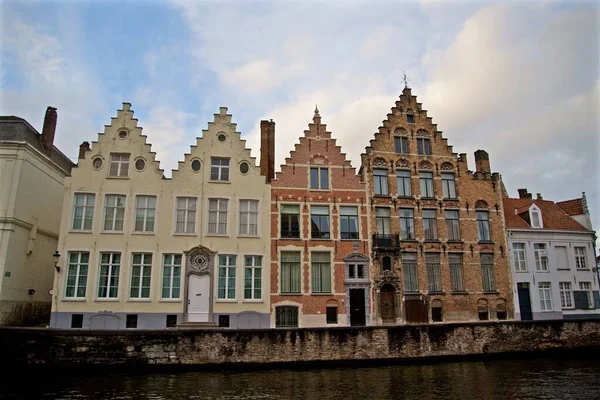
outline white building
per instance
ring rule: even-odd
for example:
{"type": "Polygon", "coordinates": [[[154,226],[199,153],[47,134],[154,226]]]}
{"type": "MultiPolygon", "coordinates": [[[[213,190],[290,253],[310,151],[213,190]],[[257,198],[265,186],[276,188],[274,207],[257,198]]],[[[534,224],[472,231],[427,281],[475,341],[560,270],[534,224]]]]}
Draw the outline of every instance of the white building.
{"type": "Polygon", "coordinates": [[[556,203],[542,199],[540,195],[535,199],[524,189],[519,189],[519,198],[503,198],[514,294],[515,319],[527,320],[587,318],[600,318],[600,296],[595,259],[594,238],[596,233],[570,216],[556,203]]]}
{"type": "Polygon", "coordinates": [[[53,145],[57,119],[56,108],[47,107],[42,135],[24,119],[12,116],[0,117],[0,325],[36,325],[48,322],[50,315],[51,297],[50,292],[54,276],[53,255],[57,247],[60,224],[60,216],[64,194],[63,183],[66,176],[70,173],[73,163],[53,145]]]}
{"type": "Polygon", "coordinates": [[[270,186],[255,162],[225,108],[221,108],[170,178],[166,179],[127,102],[90,148],[86,142],[82,145],[79,162],[66,182],[59,246],[61,257],[50,326],[59,328],[110,329],[132,328],[157,329],[189,324],[210,325],[233,328],[269,328],[270,204],[270,186]]]}

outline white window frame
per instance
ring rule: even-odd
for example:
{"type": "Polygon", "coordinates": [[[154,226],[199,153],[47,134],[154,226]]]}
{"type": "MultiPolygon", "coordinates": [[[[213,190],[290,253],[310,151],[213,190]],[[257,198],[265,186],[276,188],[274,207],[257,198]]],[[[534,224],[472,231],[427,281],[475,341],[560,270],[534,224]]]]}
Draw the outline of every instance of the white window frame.
{"type": "Polygon", "coordinates": [[[114,153],[110,153],[109,158],[109,166],[108,171],[109,177],[119,177],[123,178],[128,177],[130,153],[122,153],[116,152],[114,153]],[[116,172],[117,173],[113,174],[113,165],[116,165],[116,172]]]}
{"type": "Polygon", "coordinates": [[[174,230],[175,234],[196,234],[197,203],[197,197],[181,196],[175,196],[175,225],[174,230]],[[179,213],[181,210],[183,213],[183,219],[180,223],[183,223],[183,230],[179,230],[178,227],[180,222],[179,219],[179,213]],[[180,208],[179,203],[180,199],[185,201],[184,208],[180,208]],[[192,231],[188,231],[188,224],[192,223],[193,228],[192,231]],[[193,208],[189,207],[193,204],[193,208]]]}
{"type": "Polygon", "coordinates": [[[536,264],[536,272],[549,272],[548,258],[547,251],[547,247],[545,243],[534,243],[534,257],[536,264]]]}
{"type": "Polygon", "coordinates": [[[255,199],[242,199],[238,201],[239,209],[239,214],[238,235],[243,236],[259,236],[259,219],[260,201],[255,199]],[[256,210],[251,210],[250,204],[256,204],[256,210]],[[253,225],[251,222],[251,217],[254,217],[255,222],[253,225]],[[242,217],[245,213],[246,224],[243,223],[244,218],[242,217]],[[244,202],[247,206],[245,211],[243,206],[244,202]]]}
{"type": "Polygon", "coordinates": [[[119,300],[119,282],[121,274],[122,258],[122,253],[118,252],[102,251],[99,255],[98,282],[97,289],[98,287],[97,295],[97,299],[104,300],[119,300]],[[102,277],[102,268],[106,264],[108,267],[106,292],[105,296],[101,295],[102,277]],[[101,261],[104,254],[108,254],[109,258],[108,264],[101,261]],[[116,291],[116,296],[111,296],[110,291],[113,287],[116,291]],[[118,263],[114,261],[116,255],[120,256],[118,263]],[[117,272],[116,276],[113,276],[112,272],[117,267],[117,272]]]}
{"type": "Polygon", "coordinates": [[[579,287],[580,291],[585,291],[587,292],[588,304],[589,309],[594,309],[595,307],[595,302],[592,289],[592,283],[590,282],[579,282],[579,287]]]}
{"type": "Polygon", "coordinates": [[[237,256],[229,254],[219,254],[217,257],[218,262],[217,275],[217,301],[230,300],[236,300],[236,276],[237,270],[236,266],[237,256]],[[224,296],[221,296],[220,289],[221,291],[221,279],[225,279],[224,283],[224,296]],[[226,275],[222,278],[221,274],[222,269],[226,275]],[[230,290],[233,289],[233,296],[230,296],[230,290]],[[222,264],[223,259],[226,263],[222,264]],[[233,278],[233,282],[229,281],[233,278]],[[233,265],[231,262],[233,259],[233,265]]]}
{"type": "Polygon", "coordinates": [[[210,178],[211,181],[222,182],[229,182],[231,177],[230,176],[230,170],[231,162],[230,158],[226,157],[211,157],[211,161],[210,178]],[[213,169],[216,169],[217,179],[212,179],[213,169]],[[223,165],[222,162],[223,160],[227,161],[227,165],[223,165]],[[219,163],[215,164],[218,159],[219,163]]]}
{"type": "Polygon", "coordinates": [[[73,213],[71,221],[71,230],[78,231],[92,231],[93,229],[94,212],[95,206],[95,199],[96,195],[94,193],[90,193],[76,192],[73,197],[73,207],[72,211],[73,213]],[[75,227],[75,220],[76,210],[80,208],[82,209],[80,227],[75,227]],[[91,212],[91,218],[87,218],[90,220],[90,227],[85,229],[85,217],[89,209],[91,212]],[[77,200],[78,196],[83,196],[83,205],[77,205],[77,200]],[[92,204],[88,205],[87,203],[90,198],[92,199],[92,204]]]}
{"type": "Polygon", "coordinates": [[[208,205],[207,234],[211,235],[215,235],[226,236],[228,233],[228,213],[229,199],[223,198],[208,198],[208,205]],[[211,220],[212,215],[215,219],[214,226],[214,231],[210,229],[212,225],[211,220]],[[220,232],[220,227],[224,225],[224,232],[220,232]],[[224,203],[224,209],[220,208],[224,203]],[[216,208],[213,207],[216,203],[216,208]]]}
{"type": "Polygon", "coordinates": [[[552,297],[551,282],[538,282],[538,288],[540,300],[540,307],[542,312],[552,311],[552,297]]]}
{"type": "Polygon", "coordinates": [[[116,232],[123,232],[125,224],[125,215],[127,204],[127,196],[123,194],[116,194],[113,193],[105,195],[104,204],[104,208],[103,231],[116,232]],[[117,222],[120,220],[116,217],[120,211],[122,213],[122,217],[120,227],[120,229],[116,229],[118,228],[117,222]],[[111,199],[115,198],[114,199],[114,205],[109,205],[111,199]],[[123,203],[120,207],[118,204],[120,199],[122,199],[123,203]],[[112,210],[112,216],[109,220],[109,210],[112,210]],[[107,222],[109,223],[107,229],[107,222]]]}
{"type": "Polygon", "coordinates": [[[133,252],[131,255],[131,266],[129,298],[135,300],[150,300],[151,296],[152,282],[152,270],[153,254],[145,252],[133,252]],[[140,272],[138,278],[139,280],[137,286],[137,293],[133,293],[134,287],[134,269],[139,266],[140,272]],[[148,295],[143,297],[142,293],[144,288],[148,288],[148,295]],[[150,279],[148,285],[144,285],[144,278],[146,277],[150,279]],[[136,264],[135,260],[136,256],[140,256],[140,262],[136,264]]]}
{"type": "Polygon", "coordinates": [[[434,198],[435,194],[434,179],[433,172],[425,171],[421,171],[419,174],[419,179],[420,193],[421,197],[428,198],[434,198]]]}
{"type": "Polygon", "coordinates": [[[397,191],[397,195],[400,197],[413,197],[412,193],[411,180],[412,179],[410,170],[396,169],[397,191]],[[408,176],[405,175],[408,174],[408,176]]]}
{"type": "Polygon", "coordinates": [[[134,224],[133,231],[136,233],[152,233],[155,231],[157,219],[156,217],[157,201],[157,195],[135,195],[135,203],[134,224]],[[137,229],[138,216],[138,211],[141,211],[142,215],[141,224],[142,222],[142,229],[140,230],[137,229]],[[152,229],[148,229],[149,218],[149,214],[153,215],[152,216],[152,229]],[[150,207],[149,204],[151,199],[154,199],[154,207],[150,207]],[[143,199],[143,203],[141,207],[139,206],[138,201],[139,199],[143,199]]]}
{"type": "Polygon", "coordinates": [[[262,263],[263,256],[259,255],[244,255],[244,301],[262,301],[263,285],[264,277],[262,263]],[[250,289],[250,297],[247,298],[246,291],[250,289]],[[248,286],[248,277],[250,280],[250,286],[248,286]],[[260,296],[256,296],[257,289],[260,296]],[[249,277],[246,275],[250,273],[249,277]]]}
{"type": "Polygon", "coordinates": [[[69,251],[67,254],[67,272],[65,282],[65,292],[64,299],[85,299],[87,294],[87,285],[89,281],[90,270],[89,266],[90,262],[90,252],[86,251],[69,251]],[[74,288],[72,297],[68,295],[68,283],[72,268],[75,268],[75,281],[73,287],[74,288]],[[81,278],[85,275],[81,273],[82,267],[86,267],[85,280],[83,283],[81,278]],[[82,262],[82,257],[85,253],[87,256],[87,262],[82,262]],[[76,260],[73,264],[71,260],[71,255],[76,255],[76,260]],[[79,289],[83,288],[83,296],[78,296],[79,289]]]}
{"type": "Polygon", "coordinates": [[[512,243],[513,257],[513,264],[516,272],[527,272],[526,251],[526,243],[512,243]],[[519,248],[515,246],[523,246],[519,248]]]}
{"type": "Polygon", "coordinates": [[[175,301],[181,299],[182,285],[182,273],[183,255],[178,253],[164,253],[162,256],[161,295],[161,299],[175,301]],[[174,286],[175,271],[179,270],[179,286],[174,286]],[[168,289],[168,296],[164,297],[164,289],[168,289]],[[173,295],[175,288],[178,290],[178,296],[173,295]],[[165,286],[165,280],[168,276],[168,286],[165,286]],[[175,263],[177,255],[179,258],[179,263],[175,263]],[[169,274],[166,273],[168,267],[169,274]]]}
{"type": "Polygon", "coordinates": [[[456,177],[454,173],[443,172],[441,175],[442,188],[443,198],[448,199],[457,199],[456,186],[456,177]],[[450,177],[452,179],[447,179],[450,177]]]}
{"type": "Polygon", "coordinates": [[[373,188],[375,196],[389,196],[388,168],[373,168],[373,188]]]}
{"type": "Polygon", "coordinates": [[[581,246],[576,246],[575,245],[574,250],[576,265],[576,270],[587,270],[587,268],[586,248],[581,246]]]}
{"type": "Polygon", "coordinates": [[[559,286],[561,303],[561,309],[574,309],[574,301],[572,287],[571,282],[559,282],[559,286]]]}
{"type": "Polygon", "coordinates": [[[534,203],[530,208],[529,210],[531,226],[533,228],[543,228],[543,223],[541,211],[534,203]],[[534,218],[534,214],[536,216],[537,220],[534,218]]]}

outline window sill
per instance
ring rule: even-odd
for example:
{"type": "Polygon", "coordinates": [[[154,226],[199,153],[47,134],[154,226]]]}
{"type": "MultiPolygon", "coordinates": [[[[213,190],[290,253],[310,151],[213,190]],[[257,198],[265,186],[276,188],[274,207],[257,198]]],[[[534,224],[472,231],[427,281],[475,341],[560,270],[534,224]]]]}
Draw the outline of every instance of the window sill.
{"type": "Polygon", "coordinates": [[[117,231],[103,230],[99,233],[104,234],[120,235],[124,235],[124,231],[117,231]]]}
{"type": "Polygon", "coordinates": [[[309,293],[310,295],[315,296],[331,296],[334,294],[331,292],[327,293],[323,293],[319,292],[320,293],[314,293],[313,292],[309,293]]]}
{"type": "Polygon", "coordinates": [[[527,273],[530,271],[515,271],[516,273],[520,273],[525,274],[523,273],[527,273]]]}
{"type": "Polygon", "coordinates": [[[323,189],[315,188],[310,188],[307,190],[317,192],[330,192],[333,190],[330,188],[323,189]]]}
{"type": "Polygon", "coordinates": [[[204,235],[207,237],[229,237],[229,235],[227,234],[208,233],[204,235]]]}
{"type": "Polygon", "coordinates": [[[300,296],[304,295],[300,292],[297,292],[293,293],[280,293],[281,296],[300,296]]]}
{"type": "Polygon", "coordinates": [[[237,299],[217,299],[216,298],[215,303],[236,303],[238,302],[237,299]]]}
{"type": "Polygon", "coordinates": [[[459,198],[457,197],[455,198],[444,198],[441,200],[446,201],[459,201],[459,198]]]}
{"type": "Polygon", "coordinates": [[[419,199],[422,200],[432,200],[436,201],[439,200],[435,197],[431,197],[423,196],[419,199]]]}
{"type": "Polygon", "coordinates": [[[400,238],[401,243],[402,242],[417,243],[418,243],[418,240],[414,239],[406,239],[400,238]]]}
{"type": "Polygon", "coordinates": [[[146,232],[141,231],[139,232],[135,231],[130,234],[134,235],[151,236],[157,235],[156,234],[156,233],[152,231],[151,233],[150,231],[146,232]]]}
{"type": "Polygon", "coordinates": [[[425,238],[424,243],[438,243],[438,244],[442,242],[438,239],[426,239],[425,238]]]}
{"type": "Polygon", "coordinates": [[[110,179],[125,180],[129,179],[129,176],[113,176],[109,175],[105,178],[110,179]]]}
{"type": "Polygon", "coordinates": [[[338,240],[345,241],[356,241],[361,240],[361,239],[357,237],[358,238],[341,238],[338,240]]]}
{"type": "Polygon", "coordinates": [[[410,292],[406,291],[404,292],[405,296],[420,296],[422,293],[418,291],[414,292],[410,292]]]}
{"type": "Polygon", "coordinates": [[[450,244],[464,244],[464,241],[459,239],[460,240],[447,240],[447,243],[450,244]]]}
{"type": "Polygon", "coordinates": [[[81,233],[86,234],[93,234],[93,230],[69,230],[68,233],[73,233],[73,234],[77,233],[77,234],[81,233]]]}
{"type": "Polygon", "coordinates": [[[481,293],[486,294],[499,294],[499,291],[497,290],[485,290],[481,293]]]}
{"type": "Polygon", "coordinates": [[[311,237],[310,240],[315,241],[330,241],[334,239],[330,238],[319,238],[311,237]]]}
{"type": "Polygon", "coordinates": [[[162,303],[178,303],[182,302],[182,299],[180,298],[176,298],[178,299],[161,299],[157,302],[162,303]]]}
{"type": "Polygon", "coordinates": [[[248,238],[255,239],[260,238],[260,235],[239,235],[236,237],[241,238],[248,238]]]}
{"type": "Polygon", "coordinates": [[[570,271],[570,268],[557,268],[557,271],[570,271]]]}
{"type": "Polygon", "coordinates": [[[64,302],[84,302],[88,300],[85,298],[64,298],[60,300],[64,302]]]}
{"type": "Polygon", "coordinates": [[[118,302],[121,301],[117,298],[97,298],[93,301],[100,302],[118,302]]]}
{"type": "Polygon", "coordinates": [[[537,270],[534,272],[539,273],[548,273],[551,271],[547,270],[537,270]]]}
{"type": "Polygon", "coordinates": [[[576,271],[590,271],[590,269],[588,268],[577,268],[576,271]]]}
{"type": "Polygon", "coordinates": [[[212,183],[225,184],[231,184],[231,181],[217,180],[209,180],[208,183],[212,183]]]}
{"type": "Polygon", "coordinates": [[[177,232],[172,234],[174,235],[172,236],[196,236],[198,235],[194,232],[195,233],[189,233],[177,232]]]}
{"type": "Polygon", "coordinates": [[[264,300],[260,299],[245,299],[244,298],[243,303],[258,304],[263,304],[264,302],[264,300]]]}
{"type": "Polygon", "coordinates": [[[447,294],[443,291],[428,291],[427,294],[432,295],[444,295],[447,294]]]}
{"type": "Polygon", "coordinates": [[[468,295],[471,294],[467,291],[453,291],[452,290],[451,295],[468,295]]]}
{"type": "Polygon", "coordinates": [[[149,298],[139,298],[141,299],[134,298],[131,298],[127,299],[127,302],[144,303],[150,303],[153,301],[149,298]]]}
{"type": "Polygon", "coordinates": [[[488,240],[480,240],[479,239],[478,244],[494,244],[494,241],[488,240]]]}
{"type": "Polygon", "coordinates": [[[391,195],[387,194],[376,194],[372,197],[377,198],[382,198],[391,199],[391,195]]]}
{"type": "Polygon", "coordinates": [[[283,240],[302,240],[302,238],[300,237],[281,237],[278,239],[283,240]]]}
{"type": "Polygon", "coordinates": [[[398,195],[397,198],[400,199],[413,200],[416,198],[413,196],[404,196],[398,195]]]}

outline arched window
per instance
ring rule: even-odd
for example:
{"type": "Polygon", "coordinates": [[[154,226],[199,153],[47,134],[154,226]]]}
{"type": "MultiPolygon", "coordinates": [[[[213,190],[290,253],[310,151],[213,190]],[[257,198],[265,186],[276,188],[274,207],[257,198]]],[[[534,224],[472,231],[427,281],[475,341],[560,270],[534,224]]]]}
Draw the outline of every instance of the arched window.
{"type": "Polygon", "coordinates": [[[443,320],[442,301],[438,299],[436,299],[431,302],[431,314],[432,322],[443,322],[443,320]]]}
{"type": "Polygon", "coordinates": [[[388,256],[384,256],[382,260],[382,267],[384,271],[391,271],[392,269],[391,257],[388,256]]]}

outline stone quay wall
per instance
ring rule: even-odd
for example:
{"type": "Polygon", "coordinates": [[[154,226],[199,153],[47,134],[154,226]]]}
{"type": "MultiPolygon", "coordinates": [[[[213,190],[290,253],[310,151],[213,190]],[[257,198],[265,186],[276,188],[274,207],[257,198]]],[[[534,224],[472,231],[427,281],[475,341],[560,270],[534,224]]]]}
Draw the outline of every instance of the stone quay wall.
{"type": "Polygon", "coordinates": [[[496,322],[382,327],[249,330],[202,330],[180,329],[149,331],[136,330],[126,331],[89,331],[34,328],[0,328],[0,338],[3,349],[2,363],[10,367],[33,365],[63,366],[104,365],[138,366],[159,364],[208,366],[213,365],[250,365],[276,363],[320,363],[331,362],[412,360],[422,358],[450,358],[460,356],[477,356],[506,353],[541,352],[553,349],[575,350],[600,348],[600,320],[588,320],[568,321],[496,322]]]}

